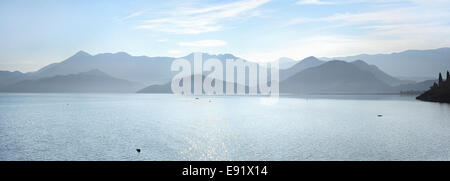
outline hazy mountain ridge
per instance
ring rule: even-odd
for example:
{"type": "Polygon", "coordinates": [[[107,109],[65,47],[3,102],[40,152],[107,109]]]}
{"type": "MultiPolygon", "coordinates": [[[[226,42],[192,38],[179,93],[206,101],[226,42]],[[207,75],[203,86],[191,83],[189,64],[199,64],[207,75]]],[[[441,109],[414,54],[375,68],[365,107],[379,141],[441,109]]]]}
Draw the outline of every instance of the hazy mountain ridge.
{"type": "MultiPolygon", "coordinates": [[[[112,76],[121,78],[132,81],[139,82],[145,84],[159,84],[164,83],[172,79],[176,72],[172,72],[170,69],[172,62],[178,58],[171,57],[158,57],[132,56],[124,52],[114,53],[115,54],[109,53],[98,54],[93,56],[83,51],[80,51],[73,56],[59,63],[49,65],[34,73],[36,77],[49,77],[57,75],[64,75],[78,73],[88,71],[94,69],[98,69],[112,76]]],[[[204,53],[201,53],[203,60],[211,59],[213,58],[218,59],[224,64],[227,59],[235,59],[239,58],[231,54],[226,54],[212,55],[204,53]]],[[[194,58],[194,52],[181,58],[188,60],[193,66],[194,58]]]]}
{"type": "Polygon", "coordinates": [[[24,80],[7,86],[0,89],[0,92],[28,92],[32,93],[47,92],[86,93],[95,93],[99,92],[118,93],[134,92],[138,90],[143,85],[125,80],[112,77],[101,71],[96,69],[89,71],[76,74],[62,75],[58,75],[51,77],[29,80],[24,80]]]}
{"type": "Polygon", "coordinates": [[[112,76],[121,78],[132,81],[149,84],[164,82],[170,79],[173,74],[170,70],[171,61],[176,58],[168,57],[157,57],[135,56],[131,56],[122,52],[112,54],[112,53],[97,54],[93,56],[85,52],[81,51],[73,56],[59,63],[49,65],[35,72],[34,76],[38,78],[47,77],[51,77],[57,75],[63,75],[74,74],[88,71],[94,69],[100,70],[112,76]]]}
{"type": "Polygon", "coordinates": [[[398,93],[402,91],[417,91],[419,92],[427,90],[436,80],[430,80],[419,82],[401,80],[391,76],[384,72],[374,65],[370,65],[361,60],[350,62],[336,60],[323,63],[321,65],[310,68],[289,77],[290,80],[280,82],[280,92],[283,93],[378,93],[398,93]],[[291,80],[296,77],[296,80],[291,80]]]}
{"type": "MultiPolygon", "coordinates": [[[[164,84],[151,85],[144,88],[138,91],[137,93],[141,93],[160,94],[169,94],[173,93],[171,87],[171,82],[168,82],[164,84]]],[[[202,83],[206,80],[208,80],[212,82],[213,86],[215,85],[215,82],[222,82],[223,89],[221,94],[218,95],[225,94],[226,92],[226,88],[234,86],[234,93],[237,93],[237,86],[240,84],[235,83],[231,83],[223,80],[212,80],[208,77],[204,75],[191,75],[189,78],[190,78],[191,82],[191,92],[193,95],[194,91],[194,81],[195,77],[199,77],[201,76],[202,82],[202,83]]],[[[249,91],[249,86],[243,85],[239,86],[244,86],[245,92],[248,93],[249,91]]],[[[202,92],[205,93],[203,87],[202,88],[202,92]]]]}
{"type": "MultiPolygon", "coordinates": [[[[83,51],[76,52],[76,54],[61,62],[48,65],[35,72],[25,74],[18,72],[1,71],[0,76],[1,83],[0,87],[4,91],[12,91],[39,92],[43,91],[48,92],[66,92],[67,90],[52,85],[54,90],[39,88],[32,90],[33,88],[17,87],[16,83],[21,82],[21,84],[26,84],[23,81],[30,84],[44,80],[55,79],[65,76],[72,76],[75,74],[84,74],[92,70],[97,70],[118,78],[139,83],[142,82],[150,82],[143,85],[155,85],[170,81],[177,72],[172,72],[170,67],[176,58],[168,57],[148,57],[142,56],[138,57],[129,55],[123,52],[98,54],[93,56],[83,51]],[[105,70],[113,73],[111,74],[103,70],[105,70]]],[[[225,71],[225,61],[228,59],[235,59],[239,58],[231,54],[209,55],[211,54],[201,53],[203,60],[212,59],[217,59],[223,63],[225,71]]],[[[189,54],[189,55],[182,57],[190,62],[193,67],[194,53],[189,54]]],[[[255,63],[244,60],[245,63],[256,64],[255,63]]],[[[60,86],[68,86],[62,83],[60,86]]]]}
{"type": "Polygon", "coordinates": [[[280,81],[282,81],[304,70],[309,68],[318,66],[326,62],[321,60],[320,60],[313,56],[310,56],[300,61],[291,67],[287,69],[283,70],[280,70],[280,81]]]}
{"type": "MultiPolygon", "coordinates": [[[[297,94],[308,94],[327,93],[331,94],[336,93],[345,93],[349,94],[356,93],[373,93],[377,94],[384,93],[398,93],[401,91],[423,91],[429,88],[433,82],[432,80],[418,83],[414,83],[404,84],[396,86],[392,86],[385,82],[379,79],[380,75],[383,78],[389,78],[390,80],[401,81],[386,74],[374,66],[370,66],[362,61],[347,63],[349,62],[335,60],[335,61],[324,62],[323,64],[303,70],[285,80],[280,83],[280,93],[297,94]]],[[[151,85],[137,92],[139,93],[171,93],[171,82],[167,82],[166,84],[155,85],[151,85]]],[[[225,82],[224,88],[231,85],[229,82],[225,82]]],[[[191,78],[191,84],[193,81],[192,76],[191,78]]],[[[205,80],[204,76],[201,80],[205,80]]]]}
{"type": "Polygon", "coordinates": [[[404,84],[396,86],[395,85],[396,90],[401,91],[415,91],[422,92],[427,90],[438,80],[428,80],[424,81],[415,83],[404,84]]]}
{"type": "Polygon", "coordinates": [[[362,70],[355,65],[343,61],[333,60],[335,61],[330,61],[316,67],[309,68],[294,75],[281,82],[280,83],[280,93],[287,93],[300,94],[307,93],[380,93],[393,92],[394,90],[392,87],[378,79],[370,72],[362,70]]]}
{"type": "MultiPolygon", "coordinates": [[[[12,85],[27,80],[31,81],[70,75],[84,73],[93,70],[97,70],[113,77],[129,81],[140,83],[144,85],[164,85],[168,83],[177,72],[170,71],[170,67],[173,61],[178,58],[168,57],[158,57],[132,56],[124,52],[114,53],[107,53],[91,55],[83,51],[81,51],[61,62],[48,65],[35,72],[28,73],[0,71],[0,88],[13,90],[12,85]]],[[[391,92],[412,90],[423,91],[432,85],[433,80],[425,81],[417,83],[410,81],[401,80],[386,73],[376,66],[368,63],[364,60],[353,60],[348,62],[361,71],[350,71],[359,74],[365,72],[370,74],[384,84],[374,83],[378,81],[369,80],[375,85],[378,84],[380,89],[372,86],[373,91],[378,92],[382,90],[391,92]],[[386,88],[386,83],[389,88],[386,88]]],[[[286,80],[302,72],[329,63],[334,61],[326,61],[320,60],[314,57],[309,57],[300,61],[296,61],[286,58],[281,58],[277,61],[285,60],[288,63],[296,63],[285,69],[280,69],[280,82],[286,80]]],[[[231,54],[209,55],[211,54],[201,53],[203,60],[214,58],[223,63],[224,77],[226,70],[225,61],[228,59],[235,59],[239,58],[231,54]]],[[[349,81],[354,78],[349,76],[341,77],[337,76],[335,83],[329,82],[329,84],[336,84],[336,82],[344,82],[349,81]]],[[[187,59],[193,67],[194,52],[181,58],[187,59]]],[[[300,76],[299,82],[289,81],[294,86],[307,82],[300,76]]],[[[311,76],[311,81],[303,86],[310,87],[319,86],[313,84],[312,80],[320,81],[311,76]]],[[[348,91],[346,89],[329,86],[330,91],[348,91]]],[[[356,82],[348,87],[354,87],[354,92],[359,92],[360,88],[354,86],[356,82]]],[[[328,72],[322,72],[318,77],[326,76],[328,72]]],[[[325,91],[326,87],[322,87],[318,92],[325,91]]],[[[256,64],[256,63],[244,60],[246,62],[250,64],[256,64]]],[[[289,85],[285,81],[282,86],[289,85]]],[[[366,86],[363,80],[361,86],[366,86]]],[[[55,91],[61,90],[55,87],[55,91]]],[[[282,87],[283,91],[288,89],[282,87]]],[[[333,72],[330,68],[329,72],[333,72]]],[[[246,80],[248,75],[246,72],[246,80]]]]}
{"type": "Polygon", "coordinates": [[[373,65],[370,65],[365,62],[361,60],[355,60],[357,61],[349,62],[356,66],[362,70],[370,72],[378,79],[392,86],[396,86],[398,85],[414,83],[414,81],[401,80],[392,76],[391,76],[384,72],[380,70],[377,66],[373,65]]]}
{"type": "Polygon", "coordinates": [[[9,71],[0,71],[0,88],[23,80],[26,78],[26,74],[23,73],[18,71],[11,72],[9,71]]]}
{"type": "Polygon", "coordinates": [[[369,64],[375,65],[388,74],[397,77],[430,77],[432,80],[436,73],[437,72],[444,72],[450,68],[450,48],[438,48],[440,49],[422,50],[409,50],[396,53],[386,54],[376,54],[372,55],[364,54],[359,55],[342,57],[324,58],[322,59],[329,60],[333,60],[335,59],[349,61],[359,60],[363,60],[369,64]]]}

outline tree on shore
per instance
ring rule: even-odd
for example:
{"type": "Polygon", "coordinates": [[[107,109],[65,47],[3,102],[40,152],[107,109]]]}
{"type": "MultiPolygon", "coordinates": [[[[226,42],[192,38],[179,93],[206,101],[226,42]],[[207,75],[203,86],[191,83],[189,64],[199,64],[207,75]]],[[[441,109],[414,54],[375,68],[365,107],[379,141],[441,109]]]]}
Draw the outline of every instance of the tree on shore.
{"type": "Polygon", "coordinates": [[[435,82],[431,88],[430,86],[430,89],[419,96],[418,95],[417,99],[425,101],[437,102],[450,103],[450,76],[448,70],[447,72],[447,76],[446,80],[443,80],[442,75],[443,74],[439,73],[439,79],[437,83],[435,82]]]}

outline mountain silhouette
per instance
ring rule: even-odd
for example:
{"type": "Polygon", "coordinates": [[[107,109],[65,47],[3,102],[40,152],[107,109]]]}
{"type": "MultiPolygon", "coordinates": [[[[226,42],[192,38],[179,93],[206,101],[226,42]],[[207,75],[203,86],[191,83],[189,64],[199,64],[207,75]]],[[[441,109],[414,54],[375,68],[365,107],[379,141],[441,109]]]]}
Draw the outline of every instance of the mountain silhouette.
{"type": "Polygon", "coordinates": [[[415,83],[410,83],[406,84],[398,85],[394,87],[398,92],[404,92],[409,91],[420,92],[424,92],[430,88],[437,80],[425,80],[427,81],[423,81],[415,83]]]}
{"type": "Polygon", "coordinates": [[[64,75],[75,74],[88,71],[95,69],[101,70],[109,75],[132,81],[148,84],[164,82],[171,79],[172,75],[173,75],[170,70],[170,65],[175,58],[167,57],[157,57],[135,56],[131,56],[126,53],[122,52],[111,54],[113,53],[104,53],[93,56],[83,51],[81,51],[61,62],[52,64],[51,64],[35,72],[34,75],[37,78],[50,77],[58,75],[64,75]]]}
{"type": "Polygon", "coordinates": [[[382,81],[377,79],[371,72],[362,70],[355,65],[344,61],[333,60],[335,61],[330,61],[316,67],[309,68],[294,75],[281,82],[280,83],[280,93],[291,93],[296,94],[301,93],[378,93],[393,92],[394,89],[382,81]]]}
{"type": "Polygon", "coordinates": [[[284,80],[304,70],[309,68],[318,66],[326,62],[321,60],[320,60],[315,57],[311,56],[312,57],[308,57],[300,61],[291,67],[287,69],[283,70],[280,70],[280,81],[284,80]]]}
{"type": "MultiPolygon", "coordinates": [[[[28,73],[0,71],[0,90],[5,91],[39,92],[46,91],[63,91],[57,86],[47,89],[37,85],[35,89],[30,84],[47,83],[52,80],[65,78],[77,82],[70,77],[79,76],[104,77],[109,83],[116,82],[109,80],[116,79],[132,83],[123,85],[131,88],[124,87],[120,88],[112,86],[109,91],[118,91],[122,89],[127,92],[136,88],[135,84],[151,85],[140,92],[152,93],[152,90],[170,93],[168,83],[177,72],[173,72],[169,69],[173,61],[177,59],[173,57],[158,57],[132,56],[124,52],[91,55],[85,51],[80,51],[61,62],[48,65],[35,72],[28,73]]],[[[411,81],[401,80],[383,71],[375,65],[368,64],[365,60],[358,60],[350,62],[336,61],[323,61],[311,56],[298,62],[288,58],[281,58],[277,61],[286,63],[290,68],[280,70],[280,90],[295,93],[312,92],[317,93],[344,92],[367,93],[371,92],[376,93],[382,92],[397,93],[401,91],[424,91],[433,84],[434,80],[423,81],[416,83],[411,81]]],[[[223,65],[224,79],[226,72],[226,60],[239,58],[231,54],[223,54],[213,55],[205,53],[200,53],[204,61],[213,58],[218,59],[223,65]]],[[[423,51],[408,51],[396,54],[388,54],[392,56],[399,56],[405,54],[421,54],[425,52],[431,52],[445,54],[447,48],[423,51]]],[[[193,67],[194,57],[194,52],[181,58],[188,60],[193,67]]],[[[78,89],[74,88],[73,92],[85,88],[81,85],[78,89]]],[[[243,60],[248,64],[256,64],[256,63],[243,60]]],[[[248,80],[248,72],[246,72],[246,83],[248,80]]],[[[398,61],[392,60],[394,66],[398,61]]],[[[443,59],[439,55],[436,59],[443,59]]],[[[204,75],[209,74],[205,70],[204,75]]],[[[234,72],[235,78],[238,72],[234,72]]],[[[62,81],[57,85],[63,85],[62,81]]],[[[388,55],[379,54],[383,57],[388,55]]],[[[347,58],[352,60],[354,57],[347,58]]],[[[369,55],[360,55],[370,57],[369,55]]],[[[107,87],[105,82],[103,86],[107,87]]]]}
{"type": "Polygon", "coordinates": [[[21,72],[17,71],[12,72],[8,71],[0,71],[0,88],[3,87],[19,82],[26,79],[28,75],[21,72]]]}
{"type": "Polygon", "coordinates": [[[409,50],[397,53],[387,54],[377,54],[373,55],[363,54],[354,56],[340,57],[334,57],[326,60],[333,60],[335,59],[349,61],[359,60],[363,60],[369,64],[375,65],[390,75],[397,77],[427,77],[430,79],[434,79],[431,77],[435,77],[435,72],[444,72],[450,69],[450,48],[438,48],[440,49],[422,50],[409,50]]]}
{"type": "MultiPolygon", "coordinates": [[[[173,93],[171,89],[171,82],[168,82],[164,84],[151,85],[140,90],[136,93],[142,93],[161,94],[171,94],[173,93]]],[[[217,82],[221,81],[223,85],[223,94],[227,93],[226,92],[226,88],[232,86],[234,86],[234,93],[237,93],[237,88],[238,84],[236,83],[227,82],[222,80],[216,80],[218,81],[212,81],[210,82],[215,82],[211,85],[214,86],[216,82],[217,82]]],[[[196,77],[201,77],[202,82],[203,84],[205,80],[210,79],[206,76],[202,75],[192,75],[190,76],[191,82],[191,92],[193,95],[194,91],[194,78],[196,77]]],[[[247,86],[242,85],[240,86],[244,86],[245,92],[246,93],[250,92],[249,91],[249,87],[247,86]]],[[[202,87],[202,93],[205,93],[203,89],[202,87]]]]}
{"type": "MultiPolygon", "coordinates": [[[[384,81],[403,82],[381,71],[375,66],[371,66],[362,61],[357,61],[349,63],[342,61],[330,61],[318,66],[312,67],[298,73],[287,80],[280,83],[280,93],[287,93],[301,94],[306,93],[398,93],[401,91],[424,91],[433,84],[433,80],[425,81],[417,83],[408,83],[395,86],[391,86],[384,81]]],[[[169,82],[163,84],[151,85],[143,89],[138,91],[138,93],[157,93],[168,94],[172,93],[171,88],[171,83],[169,82]]],[[[226,86],[231,86],[232,84],[228,82],[224,82],[224,93],[226,86]]],[[[310,62],[317,62],[313,58],[309,58],[310,62]]],[[[193,76],[191,76],[191,81],[193,84],[193,76]]],[[[204,76],[201,80],[205,80],[204,76]]],[[[248,91],[248,87],[246,87],[246,91],[248,91]]]]}
{"type": "MultiPolygon", "coordinates": [[[[171,82],[168,82],[164,84],[151,85],[142,89],[136,92],[139,93],[144,93],[163,94],[171,94],[173,93],[171,89],[171,82]]],[[[192,75],[190,76],[191,82],[191,93],[193,93],[194,87],[194,78],[197,77],[201,77],[202,82],[204,81],[205,77],[206,76],[198,75],[192,75]]]]}
{"type": "MultiPolygon", "coordinates": [[[[82,50],[69,58],[59,63],[50,64],[34,73],[34,76],[38,78],[55,76],[56,75],[63,75],[74,74],[88,71],[94,69],[100,70],[112,76],[148,85],[165,83],[165,82],[170,81],[175,74],[170,68],[173,61],[177,59],[173,57],[158,57],[132,56],[124,52],[114,53],[106,53],[95,55],[91,55],[83,51],[82,50]]],[[[238,58],[231,54],[226,54],[212,55],[204,53],[201,53],[203,60],[214,58],[219,59],[225,66],[225,61],[228,59],[236,59],[238,58]]],[[[190,62],[193,67],[194,53],[189,54],[189,55],[182,57],[190,62]]]]}
{"type": "Polygon", "coordinates": [[[413,83],[413,81],[401,80],[392,76],[391,76],[384,72],[380,70],[377,66],[373,65],[370,65],[365,62],[361,60],[355,60],[357,61],[349,62],[356,66],[362,70],[371,72],[376,78],[392,86],[397,86],[397,85],[413,83]]]}
{"type": "Polygon", "coordinates": [[[82,92],[88,93],[111,92],[111,93],[116,92],[120,93],[129,92],[134,92],[143,86],[139,84],[122,79],[114,78],[99,70],[95,69],[93,70],[76,74],[64,75],[60,75],[49,77],[31,80],[24,80],[7,86],[0,89],[0,92],[31,92],[36,93],[40,92],[71,93],[82,92]]]}

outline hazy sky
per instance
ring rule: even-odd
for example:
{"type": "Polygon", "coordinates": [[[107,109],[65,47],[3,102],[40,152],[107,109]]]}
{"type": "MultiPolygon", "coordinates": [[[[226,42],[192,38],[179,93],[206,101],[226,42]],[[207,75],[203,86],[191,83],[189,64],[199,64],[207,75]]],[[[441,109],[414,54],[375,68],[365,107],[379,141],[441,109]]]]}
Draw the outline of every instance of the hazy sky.
{"type": "Polygon", "coordinates": [[[161,1],[77,0],[70,1],[60,0],[0,0],[0,70],[34,71],[48,64],[61,61],[81,50],[92,54],[123,51],[133,55],[162,56],[180,57],[194,51],[213,53],[230,53],[254,61],[269,61],[282,57],[300,59],[311,55],[321,57],[342,56],[365,53],[388,53],[411,49],[429,49],[450,46],[450,0],[314,0],[252,0],[216,1],[161,1]]]}

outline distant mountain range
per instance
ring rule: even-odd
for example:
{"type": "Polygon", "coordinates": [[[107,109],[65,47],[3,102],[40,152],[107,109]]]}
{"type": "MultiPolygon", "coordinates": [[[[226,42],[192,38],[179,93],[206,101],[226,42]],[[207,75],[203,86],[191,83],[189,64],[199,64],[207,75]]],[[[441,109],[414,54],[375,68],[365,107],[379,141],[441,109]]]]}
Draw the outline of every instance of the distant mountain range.
{"type": "MultiPolygon", "coordinates": [[[[194,81],[195,77],[201,77],[201,79],[204,83],[207,79],[208,81],[206,82],[211,82],[213,86],[218,82],[222,82],[222,87],[223,87],[221,95],[226,94],[227,92],[226,88],[229,87],[235,87],[232,91],[233,93],[237,93],[238,85],[243,87],[245,93],[249,93],[249,87],[247,86],[235,83],[231,83],[223,80],[217,80],[210,79],[206,76],[196,75],[192,75],[189,77],[191,80],[191,94],[194,94],[194,81]]],[[[142,93],[161,94],[168,94],[173,93],[171,89],[171,82],[167,82],[167,83],[159,85],[151,85],[140,90],[136,93],[142,93]]],[[[205,93],[204,89],[202,87],[202,93],[205,93]]]]}
{"type": "Polygon", "coordinates": [[[13,72],[7,71],[0,71],[0,88],[11,84],[16,83],[25,79],[26,79],[27,75],[27,74],[22,73],[18,71],[13,72]]]}
{"type": "Polygon", "coordinates": [[[320,60],[315,57],[311,56],[311,57],[306,58],[298,62],[294,65],[289,68],[284,70],[280,70],[280,81],[282,81],[304,70],[309,68],[318,66],[326,62],[321,60],[320,60]]]}
{"type": "Polygon", "coordinates": [[[64,92],[71,93],[75,92],[82,93],[103,93],[124,92],[122,93],[131,92],[136,92],[143,85],[125,80],[112,77],[103,72],[99,70],[92,70],[90,71],[76,74],[62,75],[58,75],[51,77],[42,78],[30,80],[24,80],[10,85],[2,88],[0,88],[0,92],[19,92],[23,93],[30,92],[40,92],[44,93],[59,92],[64,92]]]}
{"type": "MultiPolygon", "coordinates": [[[[290,68],[292,70],[283,70],[289,73],[293,70],[298,69],[298,72],[284,80],[280,81],[280,93],[295,94],[303,94],[326,93],[330,94],[337,93],[345,93],[349,94],[356,93],[358,94],[363,93],[369,94],[370,93],[398,93],[401,91],[423,91],[429,88],[434,82],[433,80],[417,83],[413,83],[409,81],[403,81],[390,76],[377,68],[376,66],[370,65],[360,60],[352,62],[338,61],[339,60],[324,62],[313,57],[309,57],[290,68]],[[311,65],[311,62],[315,62],[317,66],[313,66],[309,68],[305,68],[305,65],[311,65]],[[406,84],[396,85],[400,83],[404,83],[406,84]],[[302,62],[306,60],[303,64],[302,62]]],[[[169,82],[159,85],[151,85],[139,91],[139,93],[171,93],[171,83],[169,82]]],[[[224,87],[232,85],[229,83],[225,83],[224,87]]],[[[280,76],[283,75],[280,71],[280,76]]],[[[193,81],[192,76],[190,81],[193,81]]]]}
{"type": "MultiPolygon", "coordinates": [[[[340,93],[344,92],[353,93],[393,93],[401,91],[423,91],[429,88],[436,81],[432,79],[425,81],[416,82],[408,80],[403,80],[391,75],[399,75],[413,77],[432,75],[442,69],[449,69],[450,48],[442,48],[434,50],[412,50],[393,54],[363,55],[348,57],[342,57],[333,59],[309,57],[299,61],[287,58],[281,58],[277,60],[280,64],[280,91],[290,93],[329,93],[333,92],[340,93]]],[[[0,71],[0,91],[8,92],[134,92],[146,86],[147,87],[139,92],[167,92],[167,86],[176,72],[170,71],[171,63],[178,58],[170,57],[158,57],[132,56],[124,52],[114,53],[108,53],[93,55],[81,51],[61,62],[50,64],[35,72],[25,73],[18,72],[0,71]]],[[[239,58],[231,54],[225,54],[213,55],[202,53],[203,60],[214,58],[225,64],[225,60],[239,58]]],[[[182,57],[193,63],[194,54],[190,54],[182,57]]],[[[253,62],[245,61],[249,64],[257,64],[253,62]]],[[[205,76],[210,72],[204,72],[205,76]]]]}
{"type": "Polygon", "coordinates": [[[391,86],[395,86],[405,84],[413,83],[415,81],[401,80],[399,79],[389,75],[386,73],[380,70],[377,66],[373,65],[370,65],[365,62],[361,60],[357,60],[350,63],[356,66],[360,69],[371,73],[379,80],[390,85],[391,86]]]}
{"type": "Polygon", "coordinates": [[[100,54],[93,56],[85,52],[81,51],[73,56],[59,63],[51,64],[33,73],[33,76],[37,78],[48,77],[59,75],[75,74],[88,71],[95,69],[101,70],[111,76],[120,78],[145,84],[152,84],[165,82],[172,79],[173,74],[170,70],[170,65],[175,58],[169,57],[157,57],[135,56],[131,56],[126,53],[121,52],[113,54],[109,53],[100,54]]]}
{"type": "Polygon", "coordinates": [[[280,83],[280,93],[291,93],[295,94],[302,93],[374,93],[393,92],[393,89],[386,83],[376,78],[376,76],[369,71],[363,70],[351,63],[336,60],[324,63],[321,65],[304,70],[288,78],[280,83]]]}
{"type": "Polygon", "coordinates": [[[424,50],[410,50],[397,53],[387,54],[379,54],[371,55],[365,54],[353,56],[342,57],[324,58],[320,59],[327,60],[342,60],[347,61],[362,60],[370,64],[377,66],[388,74],[398,77],[410,78],[425,77],[433,80],[437,72],[444,72],[450,69],[450,48],[438,48],[440,49],[424,50]]]}
{"type": "Polygon", "coordinates": [[[396,90],[405,92],[406,91],[417,91],[422,92],[429,89],[434,83],[438,81],[439,80],[425,80],[427,81],[423,81],[415,83],[404,84],[396,86],[395,87],[396,90]]]}
{"type": "MultiPolygon", "coordinates": [[[[172,62],[178,58],[171,57],[157,57],[135,56],[131,56],[127,53],[121,52],[113,54],[109,53],[99,54],[93,56],[85,52],[81,51],[73,56],[59,63],[49,65],[33,73],[35,77],[49,77],[57,75],[62,75],[73,74],[88,71],[94,69],[100,70],[112,76],[149,85],[153,84],[164,83],[171,80],[173,76],[177,72],[172,72],[170,69],[172,62]]],[[[203,60],[211,59],[214,58],[224,62],[228,59],[238,59],[234,55],[228,54],[211,55],[205,53],[201,53],[203,60]]],[[[188,60],[193,66],[194,57],[194,53],[192,53],[182,58],[188,60]]]]}

